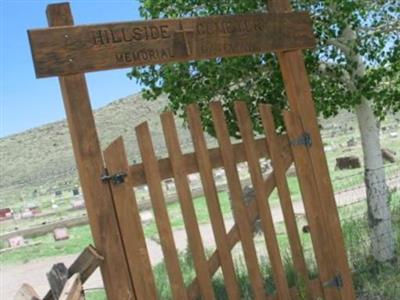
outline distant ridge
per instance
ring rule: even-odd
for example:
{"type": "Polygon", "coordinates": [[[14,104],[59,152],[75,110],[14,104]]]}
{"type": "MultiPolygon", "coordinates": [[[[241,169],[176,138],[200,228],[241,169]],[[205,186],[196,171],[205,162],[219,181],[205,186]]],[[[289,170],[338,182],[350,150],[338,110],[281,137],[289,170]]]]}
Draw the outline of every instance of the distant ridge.
{"type": "MultiPolygon", "coordinates": [[[[62,182],[68,185],[71,180],[76,182],[76,174],[74,157],[66,120],[51,123],[0,139],[1,176],[0,185],[0,202],[6,193],[9,197],[15,191],[23,190],[27,192],[43,185],[47,188],[53,185],[58,185],[62,182]]],[[[103,150],[116,138],[123,135],[130,163],[133,163],[135,159],[140,159],[137,147],[134,127],[145,121],[149,122],[153,140],[158,155],[165,153],[164,141],[160,124],[159,115],[166,106],[167,102],[165,96],[153,101],[144,101],[140,94],[136,94],[116,100],[105,106],[95,111],[95,118],[103,150]]],[[[182,144],[187,149],[191,144],[188,132],[181,127],[182,121],[177,121],[182,144]]]]}

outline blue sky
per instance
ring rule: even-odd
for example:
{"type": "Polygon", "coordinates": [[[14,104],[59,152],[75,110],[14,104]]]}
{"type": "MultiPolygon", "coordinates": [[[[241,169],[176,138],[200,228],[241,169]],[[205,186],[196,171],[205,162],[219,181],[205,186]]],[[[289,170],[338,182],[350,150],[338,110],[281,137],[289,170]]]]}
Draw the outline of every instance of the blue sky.
{"type": "MultiPolygon", "coordinates": [[[[45,12],[47,4],[66,1],[36,0],[0,0],[0,137],[6,136],[23,131],[27,129],[63,119],[65,115],[57,78],[35,79],[33,65],[26,30],[30,29],[47,27],[47,22],[45,12]]],[[[99,0],[71,0],[70,3],[74,17],[75,24],[83,24],[135,20],[140,19],[139,12],[139,2],[135,0],[99,0]]],[[[140,91],[140,87],[135,82],[128,79],[125,75],[130,69],[124,69],[115,71],[105,71],[86,74],[93,108],[98,108],[114,100],[140,91]]]]}

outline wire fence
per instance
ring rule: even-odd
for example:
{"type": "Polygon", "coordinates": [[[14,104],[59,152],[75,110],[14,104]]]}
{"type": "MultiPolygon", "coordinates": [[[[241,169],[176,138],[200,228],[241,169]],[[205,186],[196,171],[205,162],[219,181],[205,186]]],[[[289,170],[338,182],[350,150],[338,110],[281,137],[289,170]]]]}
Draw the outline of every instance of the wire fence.
{"type": "MultiPolygon", "coordinates": [[[[346,204],[339,206],[339,213],[348,256],[354,274],[353,279],[359,300],[393,300],[400,299],[400,164],[393,164],[385,170],[387,187],[382,186],[385,182],[379,179],[381,170],[369,170],[365,175],[368,182],[368,189],[362,181],[359,189],[349,188],[341,190],[335,197],[340,200],[340,195],[349,193],[360,194],[359,201],[350,201],[346,204]]],[[[344,181],[355,181],[364,180],[364,174],[356,174],[348,178],[340,179],[344,181]]]]}

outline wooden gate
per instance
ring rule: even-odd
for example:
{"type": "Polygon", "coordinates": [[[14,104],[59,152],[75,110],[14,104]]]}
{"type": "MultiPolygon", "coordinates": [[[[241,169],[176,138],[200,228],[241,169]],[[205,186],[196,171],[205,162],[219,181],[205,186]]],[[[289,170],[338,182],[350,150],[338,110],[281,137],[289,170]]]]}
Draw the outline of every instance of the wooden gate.
{"type": "Polygon", "coordinates": [[[110,300],[156,299],[157,295],[133,188],[146,183],[149,189],[174,300],[200,297],[207,300],[215,298],[211,285],[211,277],[221,268],[229,299],[241,299],[231,251],[236,244],[241,242],[253,293],[255,299],[303,299],[354,300],[355,296],[333,192],[302,52],[315,46],[310,17],[305,13],[291,12],[289,0],[267,0],[268,13],[231,16],[219,16],[189,19],[140,21],[82,26],[75,26],[68,2],[50,5],[47,9],[49,28],[28,31],[37,77],[58,76],[61,88],[76,161],[95,246],[104,257],[101,268],[107,295],[110,300]],[[240,102],[235,105],[242,143],[231,145],[221,107],[218,103],[212,103],[211,108],[219,144],[217,149],[207,149],[196,105],[188,106],[189,123],[195,152],[190,154],[182,154],[171,113],[166,113],[161,116],[169,158],[156,160],[147,123],[137,126],[137,135],[143,164],[128,166],[122,139],[118,139],[102,154],[84,75],[85,72],[164,63],[272,52],[277,54],[290,110],[284,113],[287,135],[276,135],[270,109],[265,106],[260,106],[260,114],[266,134],[265,138],[255,139],[245,104],[240,102]],[[184,285],[160,181],[167,178],[174,178],[196,272],[196,279],[188,286],[184,285]],[[318,270],[317,279],[309,279],[286,179],[285,172],[292,162],[295,164],[313,244],[318,270]],[[304,289],[289,288],[267,198],[276,186],[278,192],[290,241],[291,258],[304,289]],[[186,176],[192,173],[200,173],[217,248],[208,260],[205,256],[186,176]],[[259,218],[265,239],[277,294],[267,296],[253,240],[252,223],[259,218]],[[212,173],[215,167],[224,167],[232,202],[235,224],[227,233],[223,220],[212,173]],[[244,205],[236,165],[240,162],[247,162],[256,199],[249,205],[244,205]],[[258,159],[263,157],[271,158],[274,170],[265,180],[262,175],[258,159]],[[218,23],[231,23],[230,30],[204,30],[218,23]]]}
{"type": "Polygon", "coordinates": [[[288,111],[284,112],[288,135],[277,135],[270,106],[261,104],[259,110],[266,136],[256,139],[253,135],[252,124],[245,102],[235,102],[235,110],[242,139],[242,143],[232,144],[230,139],[221,104],[216,101],[210,105],[219,148],[208,149],[200,120],[199,109],[195,103],[187,107],[188,123],[194,149],[193,153],[183,155],[172,112],[161,114],[161,122],[169,157],[157,160],[147,122],[135,127],[142,163],[129,167],[122,138],[117,139],[103,152],[108,173],[104,179],[111,181],[111,188],[131,273],[138,299],[157,299],[157,293],[138,208],[133,187],[147,185],[167,270],[173,299],[216,299],[212,286],[212,276],[221,268],[229,299],[242,299],[235,271],[234,261],[231,251],[237,243],[241,244],[254,299],[267,299],[266,288],[253,238],[253,228],[255,221],[259,218],[272,270],[276,294],[269,299],[316,299],[327,295],[326,299],[339,299],[337,293],[342,286],[340,274],[329,282],[323,282],[320,275],[311,281],[303,251],[286,176],[287,170],[294,160],[300,181],[304,204],[318,266],[321,274],[327,273],[329,255],[333,247],[331,238],[324,231],[320,205],[315,199],[311,170],[303,158],[305,148],[312,145],[309,135],[303,135],[296,115],[288,111]],[[196,273],[196,277],[189,286],[184,283],[162,186],[162,180],[170,178],[174,180],[196,273]],[[301,288],[289,287],[279,247],[268,198],[276,186],[278,192],[290,245],[291,259],[301,288]],[[199,173],[204,192],[216,247],[211,257],[207,260],[189,186],[188,174],[199,173]],[[225,172],[235,221],[233,226],[227,230],[220,207],[213,169],[222,167],[225,172]],[[252,185],[255,191],[255,200],[248,205],[243,201],[241,183],[236,165],[242,162],[247,163],[252,185]],[[264,180],[260,164],[262,157],[271,159],[274,171],[264,180]]]}

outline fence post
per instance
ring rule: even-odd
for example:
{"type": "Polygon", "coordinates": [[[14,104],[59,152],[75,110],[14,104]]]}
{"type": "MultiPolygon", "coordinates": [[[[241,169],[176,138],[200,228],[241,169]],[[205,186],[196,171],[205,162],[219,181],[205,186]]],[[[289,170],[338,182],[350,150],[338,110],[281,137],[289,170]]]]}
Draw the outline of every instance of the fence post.
{"type": "MultiPolygon", "coordinates": [[[[136,299],[121,237],[110,188],[108,184],[102,182],[100,178],[104,170],[104,165],[97,133],[84,73],[58,77],[60,84],[70,133],[76,162],[91,227],[92,234],[96,248],[105,259],[100,266],[107,295],[110,300],[128,299],[132,300],[136,299]]],[[[73,25],[73,17],[68,3],[48,5],[46,13],[50,27],[73,25]]],[[[65,39],[69,39],[66,34],[65,39]]]]}
{"type": "MultiPolygon", "coordinates": [[[[343,280],[343,286],[340,290],[342,299],[354,299],[356,298],[346,252],[344,245],[343,236],[329,173],[328,167],[317,120],[317,115],[315,109],[310,86],[302,52],[299,49],[294,51],[280,52],[277,55],[287,95],[291,110],[299,116],[304,131],[310,134],[312,142],[312,146],[307,148],[308,156],[308,162],[312,167],[319,198],[312,200],[321,202],[321,210],[319,213],[323,214],[326,234],[329,234],[335,247],[332,252],[332,264],[342,276],[343,280]]],[[[280,12],[291,11],[291,6],[289,0],[267,0],[268,8],[270,12],[280,12]]],[[[330,275],[334,277],[335,273],[330,275]]]]}

